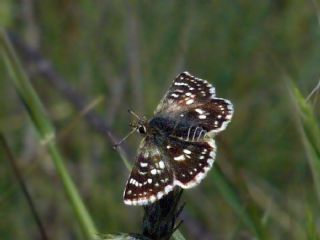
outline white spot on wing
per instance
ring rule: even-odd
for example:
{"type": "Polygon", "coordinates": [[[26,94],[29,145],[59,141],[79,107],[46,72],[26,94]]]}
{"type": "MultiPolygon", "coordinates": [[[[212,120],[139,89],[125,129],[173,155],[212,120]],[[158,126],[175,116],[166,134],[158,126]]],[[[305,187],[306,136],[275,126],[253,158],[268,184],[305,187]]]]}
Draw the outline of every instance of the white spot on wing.
{"type": "Polygon", "coordinates": [[[191,154],[191,151],[187,149],[184,149],[183,152],[187,154],[191,154]]]}
{"type": "Polygon", "coordinates": [[[148,163],[142,162],[140,162],[140,166],[143,167],[147,167],[148,165],[148,163]]]}
{"type": "Polygon", "coordinates": [[[158,191],[157,198],[160,199],[163,197],[163,194],[164,196],[163,192],[160,191],[159,193],[158,191]]]}
{"type": "Polygon", "coordinates": [[[195,101],[192,99],[190,99],[186,101],[186,104],[189,105],[193,103],[195,101]]]}
{"type": "Polygon", "coordinates": [[[152,202],[156,201],[156,198],[153,194],[150,198],[151,203],[152,202]]]}
{"type": "Polygon", "coordinates": [[[186,159],[185,158],[183,154],[182,155],[175,157],[174,156],[174,160],[178,161],[182,161],[186,159]]]}
{"type": "Polygon", "coordinates": [[[159,163],[159,167],[162,169],[166,168],[165,167],[165,165],[163,161],[160,161],[159,163]]]}
{"type": "Polygon", "coordinates": [[[198,108],[194,110],[200,114],[203,114],[205,111],[201,109],[198,108]]]}

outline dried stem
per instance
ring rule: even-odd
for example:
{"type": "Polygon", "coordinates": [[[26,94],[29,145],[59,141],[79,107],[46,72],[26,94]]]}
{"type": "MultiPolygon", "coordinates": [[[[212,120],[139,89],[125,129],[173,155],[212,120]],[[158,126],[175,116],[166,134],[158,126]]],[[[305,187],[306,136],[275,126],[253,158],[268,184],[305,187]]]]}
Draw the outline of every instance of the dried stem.
{"type": "Polygon", "coordinates": [[[177,188],[160,200],[150,205],[145,206],[144,209],[145,212],[143,220],[143,236],[148,237],[152,239],[158,239],[165,240],[170,239],[171,236],[179,226],[180,226],[181,222],[177,224],[178,217],[183,209],[184,205],[183,203],[180,207],[179,201],[180,201],[183,190],[177,188]]]}
{"type": "Polygon", "coordinates": [[[12,153],[8,144],[6,141],[5,137],[0,132],[0,145],[3,149],[9,161],[12,168],[14,174],[25,197],[28,205],[38,228],[42,240],[47,240],[49,239],[46,232],[45,228],[43,224],[36,208],[33,200],[26,185],[22,175],[17,165],[16,160],[12,153]]]}

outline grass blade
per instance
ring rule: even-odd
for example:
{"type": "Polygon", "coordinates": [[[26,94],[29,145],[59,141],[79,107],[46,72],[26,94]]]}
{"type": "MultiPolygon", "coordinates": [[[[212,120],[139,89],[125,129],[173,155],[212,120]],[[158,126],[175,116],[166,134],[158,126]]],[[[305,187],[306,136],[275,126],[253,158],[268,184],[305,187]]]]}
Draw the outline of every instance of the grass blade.
{"type": "Polygon", "coordinates": [[[7,36],[4,30],[0,29],[0,51],[2,52],[6,65],[16,89],[16,90],[25,106],[34,126],[40,137],[41,142],[46,144],[48,151],[50,154],[62,183],[66,194],[75,213],[75,218],[78,222],[83,232],[85,239],[93,239],[96,237],[97,231],[89,213],[84,205],[75,185],[74,184],[65,166],[63,159],[56,146],[55,141],[55,134],[54,129],[38,96],[32,86],[23,69],[7,36]]]}
{"type": "Polygon", "coordinates": [[[315,214],[312,210],[308,210],[307,213],[306,229],[307,237],[306,239],[309,240],[320,240],[320,236],[317,230],[317,224],[315,220],[315,214]]]}
{"type": "Polygon", "coordinates": [[[302,138],[303,143],[307,154],[309,164],[312,174],[315,187],[315,191],[316,191],[319,202],[320,202],[320,131],[318,123],[316,118],[313,112],[312,106],[306,100],[302,95],[296,86],[292,82],[290,86],[291,98],[293,103],[296,108],[298,114],[299,120],[299,128],[302,138]]]}

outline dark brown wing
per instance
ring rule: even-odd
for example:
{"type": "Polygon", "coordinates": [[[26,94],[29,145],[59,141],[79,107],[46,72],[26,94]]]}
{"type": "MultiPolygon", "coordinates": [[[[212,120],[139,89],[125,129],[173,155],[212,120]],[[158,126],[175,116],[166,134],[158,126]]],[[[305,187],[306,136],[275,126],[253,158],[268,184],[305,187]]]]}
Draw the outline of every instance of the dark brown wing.
{"type": "Polygon", "coordinates": [[[183,72],[176,77],[169,88],[167,92],[157,107],[154,113],[155,115],[163,113],[174,112],[177,110],[181,110],[185,108],[189,108],[191,106],[196,106],[202,103],[206,102],[215,97],[215,89],[210,83],[205,80],[193,76],[187,72],[183,72]]]}
{"type": "Polygon", "coordinates": [[[215,143],[213,139],[209,139],[205,142],[187,142],[174,138],[169,138],[164,147],[165,155],[168,159],[168,165],[173,169],[174,177],[174,185],[177,185],[183,188],[190,188],[195,186],[201,182],[207,174],[213,165],[216,153],[216,148],[215,143]]]}
{"type": "Polygon", "coordinates": [[[152,137],[146,136],[142,141],[139,148],[137,157],[136,161],[126,185],[124,193],[124,200],[125,204],[130,205],[146,205],[160,199],[174,188],[173,181],[173,173],[169,166],[165,156],[161,153],[159,148],[155,144],[152,137]]]}

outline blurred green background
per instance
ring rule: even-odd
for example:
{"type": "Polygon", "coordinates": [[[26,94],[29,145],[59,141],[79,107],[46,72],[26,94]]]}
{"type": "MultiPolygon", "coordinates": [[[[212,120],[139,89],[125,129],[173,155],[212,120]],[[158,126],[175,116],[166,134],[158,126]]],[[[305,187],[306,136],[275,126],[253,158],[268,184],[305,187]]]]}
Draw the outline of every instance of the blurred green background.
{"type": "MultiPolygon", "coordinates": [[[[130,117],[125,109],[130,108],[142,115],[151,117],[154,109],[175,76],[185,70],[212,83],[216,88],[217,96],[232,100],[235,107],[234,117],[227,130],[217,137],[218,150],[216,163],[237,193],[242,204],[260,230],[265,239],[319,239],[320,226],[319,203],[313,180],[286,80],[292,79],[306,97],[317,84],[320,73],[320,33],[318,0],[275,0],[253,1],[248,0],[184,1],[167,1],[39,0],[0,0],[0,24],[12,33],[32,49],[36,49],[83,99],[87,106],[103,96],[102,101],[89,110],[99,114],[118,136],[124,136],[129,130],[130,117]]],[[[100,233],[139,232],[143,215],[142,208],[125,206],[122,201],[122,193],[129,173],[118,153],[114,151],[107,137],[92,129],[80,113],[62,92],[36,73],[34,64],[25,60],[23,65],[56,128],[58,146],[67,160],[66,164],[100,233]]],[[[4,61],[0,61],[0,131],[5,134],[48,233],[51,239],[80,239],[79,230],[50,158],[38,138],[5,68],[4,61]]],[[[257,236],[251,231],[218,190],[212,170],[200,186],[184,192],[183,197],[186,202],[181,230],[186,239],[253,239],[257,236]]],[[[0,150],[0,239],[38,239],[39,235],[32,216],[6,157],[0,150]]],[[[133,162],[140,137],[130,137],[126,144],[133,162]]],[[[316,115],[319,119],[319,104],[312,98],[316,115]]]]}

